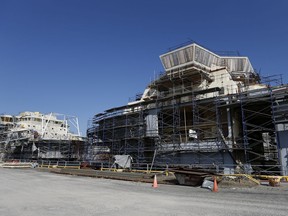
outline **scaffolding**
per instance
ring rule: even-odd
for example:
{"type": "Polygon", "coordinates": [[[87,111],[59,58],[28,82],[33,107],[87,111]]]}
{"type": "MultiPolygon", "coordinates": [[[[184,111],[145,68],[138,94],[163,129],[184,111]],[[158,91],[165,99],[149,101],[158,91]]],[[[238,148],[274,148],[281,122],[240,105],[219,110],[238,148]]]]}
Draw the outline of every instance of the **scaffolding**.
{"type": "Polygon", "coordinates": [[[84,155],[85,140],[80,134],[79,126],[77,117],[54,113],[44,114],[37,112],[22,112],[18,116],[4,115],[0,115],[0,161],[13,159],[22,160],[36,160],[40,159],[47,160],[82,160],[84,155]]]}
{"type": "MultiPolygon", "coordinates": [[[[158,162],[172,164],[181,163],[181,159],[177,154],[185,152],[201,153],[208,158],[222,150],[227,149],[226,142],[223,138],[223,132],[221,128],[221,111],[218,107],[219,100],[214,101],[210,99],[202,100],[200,95],[210,92],[217,92],[221,90],[217,88],[206,91],[193,91],[192,87],[184,86],[188,79],[180,78],[178,85],[175,79],[169,82],[162,77],[166,82],[152,83],[150,87],[156,87],[161,93],[153,97],[152,101],[137,103],[138,104],[114,108],[95,116],[93,120],[93,127],[89,128],[88,139],[95,144],[96,151],[95,158],[97,160],[111,157],[116,154],[130,154],[136,162],[143,163],[151,162],[156,150],[158,162]],[[193,130],[197,135],[193,137],[193,130]]],[[[214,162],[218,163],[220,159],[215,158],[214,162]]],[[[200,159],[197,163],[201,163],[200,159]]]]}
{"type": "Polygon", "coordinates": [[[75,141],[44,140],[40,141],[28,141],[30,140],[22,141],[17,140],[17,144],[11,145],[12,144],[6,145],[2,152],[6,153],[4,158],[3,156],[3,160],[49,160],[60,160],[75,161],[82,160],[83,158],[84,147],[83,142],[75,141]]]}
{"type": "Polygon", "coordinates": [[[282,84],[278,86],[272,86],[261,84],[260,77],[253,69],[247,57],[222,57],[193,43],[160,56],[166,73],[162,73],[148,85],[142,96],[122,107],[117,107],[107,110],[103,113],[95,115],[87,134],[92,151],[90,150],[94,160],[111,160],[114,155],[121,154],[130,155],[136,164],[150,163],[160,166],[167,164],[173,166],[222,167],[224,172],[255,172],[261,173],[278,172],[285,166],[285,161],[279,159],[280,139],[277,130],[277,126],[288,127],[287,113],[283,118],[283,113],[287,112],[286,101],[287,87],[282,84]]]}

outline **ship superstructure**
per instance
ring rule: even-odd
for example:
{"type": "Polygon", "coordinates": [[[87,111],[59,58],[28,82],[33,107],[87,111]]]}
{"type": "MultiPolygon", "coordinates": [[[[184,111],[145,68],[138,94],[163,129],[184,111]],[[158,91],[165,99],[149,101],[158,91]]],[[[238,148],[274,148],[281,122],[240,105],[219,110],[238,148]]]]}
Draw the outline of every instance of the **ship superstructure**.
{"type": "Polygon", "coordinates": [[[0,115],[0,133],[1,157],[2,159],[9,158],[27,159],[32,158],[46,158],[53,159],[70,157],[74,158],[76,157],[81,158],[78,151],[77,156],[73,155],[74,153],[70,152],[72,146],[77,145],[79,149],[83,147],[79,146],[84,144],[84,139],[80,134],[79,126],[77,117],[53,113],[43,114],[39,112],[23,112],[18,115],[13,116],[11,115],[0,115]],[[68,151],[70,155],[66,155],[68,151]]]}
{"type": "Polygon", "coordinates": [[[286,97],[288,87],[282,84],[274,86],[264,84],[252,66],[248,57],[219,55],[197,44],[193,43],[170,51],[160,56],[165,72],[161,74],[147,86],[142,95],[126,105],[112,108],[94,116],[91,126],[87,134],[91,147],[91,158],[106,159],[112,155],[121,154],[130,154],[138,164],[147,163],[205,167],[221,167],[227,173],[233,172],[239,167],[247,172],[253,170],[270,170],[287,172],[287,153],[283,153],[286,148],[284,142],[280,142],[288,133],[285,128],[287,119],[280,114],[287,112],[288,102],[286,97]]]}

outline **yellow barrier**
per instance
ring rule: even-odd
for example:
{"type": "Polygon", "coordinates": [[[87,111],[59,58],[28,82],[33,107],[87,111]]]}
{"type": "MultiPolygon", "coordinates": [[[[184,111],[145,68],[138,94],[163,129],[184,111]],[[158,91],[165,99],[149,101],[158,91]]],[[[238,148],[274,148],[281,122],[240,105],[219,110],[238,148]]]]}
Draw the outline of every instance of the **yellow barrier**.
{"type": "Polygon", "coordinates": [[[283,179],[286,181],[288,181],[288,176],[278,176],[264,175],[251,175],[256,178],[264,179],[268,180],[272,178],[279,178],[280,180],[283,179]]]}
{"type": "Polygon", "coordinates": [[[257,184],[260,185],[260,182],[254,178],[250,175],[246,174],[223,174],[223,176],[243,176],[247,178],[257,184]]]}
{"type": "Polygon", "coordinates": [[[57,166],[57,168],[65,168],[63,169],[67,168],[76,169],[80,169],[80,166],[57,166]]]}
{"type": "Polygon", "coordinates": [[[80,169],[80,166],[65,166],[51,165],[39,165],[39,167],[44,168],[65,168],[63,169],[67,168],[76,169],[80,169]]]}
{"type": "Polygon", "coordinates": [[[250,180],[259,185],[260,185],[260,181],[257,180],[251,176],[246,174],[243,175],[248,178],[250,180]]]}
{"type": "MultiPolygon", "coordinates": [[[[141,173],[148,173],[146,174],[155,173],[165,173],[165,174],[167,177],[170,173],[171,175],[171,172],[164,170],[166,171],[158,171],[154,170],[156,171],[151,170],[153,171],[147,170],[149,171],[145,170],[137,170],[134,169],[130,170],[130,172],[141,173]]],[[[109,168],[100,168],[100,171],[106,171],[119,172],[123,171],[123,169],[109,168]]]]}

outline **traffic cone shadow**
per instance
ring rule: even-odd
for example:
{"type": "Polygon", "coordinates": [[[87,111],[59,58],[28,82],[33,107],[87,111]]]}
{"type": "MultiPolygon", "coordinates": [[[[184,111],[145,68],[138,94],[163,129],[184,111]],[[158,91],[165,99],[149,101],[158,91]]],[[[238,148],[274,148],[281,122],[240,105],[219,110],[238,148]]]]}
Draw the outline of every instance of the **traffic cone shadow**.
{"type": "Polygon", "coordinates": [[[216,177],[214,177],[214,181],[213,188],[212,192],[218,192],[218,187],[216,177]]]}
{"type": "Polygon", "coordinates": [[[153,184],[152,186],[153,188],[157,188],[158,187],[157,178],[155,174],[153,184]]]}

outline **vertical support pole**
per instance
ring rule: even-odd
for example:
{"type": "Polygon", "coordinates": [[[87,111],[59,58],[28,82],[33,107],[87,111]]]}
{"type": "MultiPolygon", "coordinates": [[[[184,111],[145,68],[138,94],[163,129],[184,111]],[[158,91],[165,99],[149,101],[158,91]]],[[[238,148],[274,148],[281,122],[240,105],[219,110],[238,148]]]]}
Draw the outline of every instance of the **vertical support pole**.
{"type": "Polygon", "coordinates": [[[227,125],[228,129],[228,138],[231,139],[232,139],[232,128],[231,117],[231,113],[230,108],[227,108],[227,121],[228,127],[227,125]]]}
{"type": "Polygon", "coordinates": [[[166,166],[165,175],[168,176],[169,174],[169,168],[167,163],[166,166]]]}
{"type": "Polygon", "coordinates": [[[184,106],[184,121],[185,135],[185,141],[187,144],[188,140],[187,129],[186,114],[186,109],[184,106]]]}
{"type": "MultiPolygon", "coordinates": [[[[275,138],[277,146],[278,162],[280,166],[280,175],[287,176],[288,174],[287,161],[288,163],[287,155],[288,157],[288,150],[287,146],[282,148],[279,136],[279,131],[285,131],[284,126],[286,123],[281,122],[280,124],[277,124],[275,117],[276,102],[276,98],[274,98],[273,93],[271,88],[270,91],[271,105],[272,115],[272,119],[274,127],[275,133],[275,138]],[[275,107],[274,105],[275,103],[275,107]]],[[[282,83],[282,80],[281,81],[282,83]]]]}
{"type": "Polygon", "coordinates": [[[82,135],[80,133],[80,129],[79,124],[78,117],[74,117],[77,119],[75,119],[76,123],[76,127],[78,136],[82,135]]]}
{"type": "Polygon", "coordinates": [[[248,139],[247,130],[245,114],[244,106],[243,102],[244,98],[243,93],[240,93],[240,102],[241,108],[240,106],[241,110],[242,123],[243,139],[243,143],[244,151],[245,163],[248,163],[249,161],[248,151],[247,149],[249,144],[248,139]]]}
{"type": "MultiPolygon", "coordinates": [[[[113,124],[112,127],[112,136],[111,149],[111,153],[109,154],[113,154],[114,151],[115,153],[115,148],[116,150],[115,145],[115,130],[114,132],[115,128],[115,115],[113,115],[112,124],[113,124]]],[[[103,167],[103,162],[102,165],[103,167]]]]}
{"type": "Polygon", "coordinates": [[[124,145],[124,154],[127,154],[127,149],[128,151],[127,147],[128,148],[127,144],[128,136],[128,115],[126,112],[125,117],[125,130],[124,145]]]}

